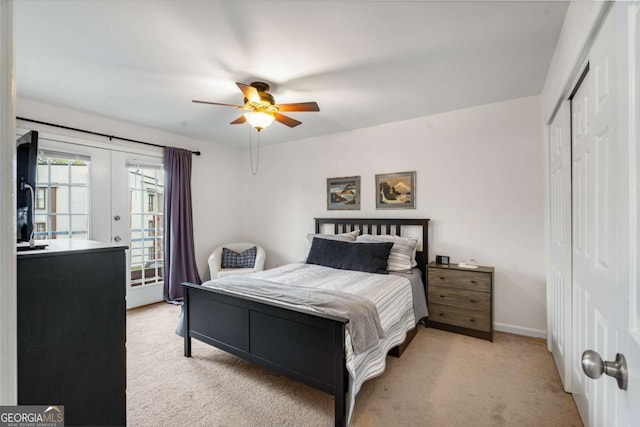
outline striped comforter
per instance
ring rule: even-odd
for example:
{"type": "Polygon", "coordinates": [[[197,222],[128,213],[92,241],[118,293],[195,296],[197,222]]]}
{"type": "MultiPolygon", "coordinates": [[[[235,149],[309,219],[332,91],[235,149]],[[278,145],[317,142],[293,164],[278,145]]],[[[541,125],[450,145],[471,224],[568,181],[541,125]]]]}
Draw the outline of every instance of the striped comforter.
{"type": "Polygon", "coordinates": [[[348,419],[351,415],[356,396],[364,381],[383,373],[386,366],[386,356],[389,350],[403,342],[407,331],[416,326],[416,320],[414,314],[411,284],[407,278],[392,274],[384,275],[348,270],[341,270],[315,265],[295,263],[245,276],[278,283],[346,292],[368,299],[375,304],[384,336],[372,349],[356,355],[352,346],[351,336],[347,336],[345,341],[346,355],[346,366],[350,376],[349,387],[349,404],[348,419]]]}

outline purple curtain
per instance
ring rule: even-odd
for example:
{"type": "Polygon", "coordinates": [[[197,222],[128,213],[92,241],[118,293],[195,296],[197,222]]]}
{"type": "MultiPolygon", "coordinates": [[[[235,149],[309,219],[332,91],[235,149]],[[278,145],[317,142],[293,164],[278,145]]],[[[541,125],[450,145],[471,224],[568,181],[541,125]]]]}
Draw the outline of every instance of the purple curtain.
{"type": "Polygon", "coordinates": [[[191,175],[192,155],[191,151],[170,147],[165,147],[164,152],[165,185],[164,224],[164,297],[167,302],[174,303],[180,303],[183,299],[182,282],[201,283],[195,261],[195,254],[193,236],[191,183],[191,175]]]}

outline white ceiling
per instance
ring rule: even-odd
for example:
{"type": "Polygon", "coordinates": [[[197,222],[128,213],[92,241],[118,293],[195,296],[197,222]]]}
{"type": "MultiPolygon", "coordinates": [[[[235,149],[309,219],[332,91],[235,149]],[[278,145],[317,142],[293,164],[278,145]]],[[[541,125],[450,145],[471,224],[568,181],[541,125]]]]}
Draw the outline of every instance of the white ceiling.
{"type": "MultiPolygon", "coordinates": [[[[228,125],[241,113],[237,109],[191,103],[195,99],[242,105],[243,96],[234,82],[267,81],[277,103],[317,101],[321,112],[287,113],[303,123],[294,129],[275,123],[261,133],[262,143],[275,143],[300,139],[413,118],[540,93],[567,8],[567,2],[460,2],[349,0],[136,0],[24,0],[15,2],[16,83],[18,96],[60,105],[205,140],[245,147],[248,139],[248,125],[228,125]]],[[[83,123],[64,123],[80,127],[83,123]]]]}

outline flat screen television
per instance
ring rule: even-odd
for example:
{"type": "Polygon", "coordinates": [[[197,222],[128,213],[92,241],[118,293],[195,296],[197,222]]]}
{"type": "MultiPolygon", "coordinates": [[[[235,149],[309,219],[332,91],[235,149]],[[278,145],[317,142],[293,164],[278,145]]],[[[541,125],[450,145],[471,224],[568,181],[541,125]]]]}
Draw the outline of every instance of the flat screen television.
{"type": "Polygon", "coordinates": [[[17,242],[28,242],[32,237],[34,227],[33,220],[35,206],[34,206],[36,187],[36,177],[38,150],[38,131],[30,131],[17,140],[17,203],[17,242]]]}

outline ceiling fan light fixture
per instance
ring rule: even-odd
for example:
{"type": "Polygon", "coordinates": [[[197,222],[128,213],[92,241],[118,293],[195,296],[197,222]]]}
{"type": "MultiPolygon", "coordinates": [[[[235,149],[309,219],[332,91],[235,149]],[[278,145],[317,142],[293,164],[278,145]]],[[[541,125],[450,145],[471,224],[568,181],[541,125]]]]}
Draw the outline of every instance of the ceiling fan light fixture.
{"type": "Polygon", "coordinates": [[[304,102],[296,103],[276,104],[272,95],[268,93],[269,85],[263,82],[254,82],[249,85],[237,82],[236,84],[244,95],[244,105],[237,105],[206,101],[194,100],[192,102],[237,108],[246,111],[243,115],[229,123],[235,125],[242,124],[247,122],[259,132],[270,125],[274,120],[288,127],[293,128],[303,123],[282,113],[285,112],[316,112],[321,110],[316,102],[304,102]]]}
{"type": "Polygon", "coordinates": [[[273,115],[265,112],[257,111],[248,112],[243,114],[249,124],[255,128],[258,132],[267,127],[272,123],[275,119],[273,115]]]}

